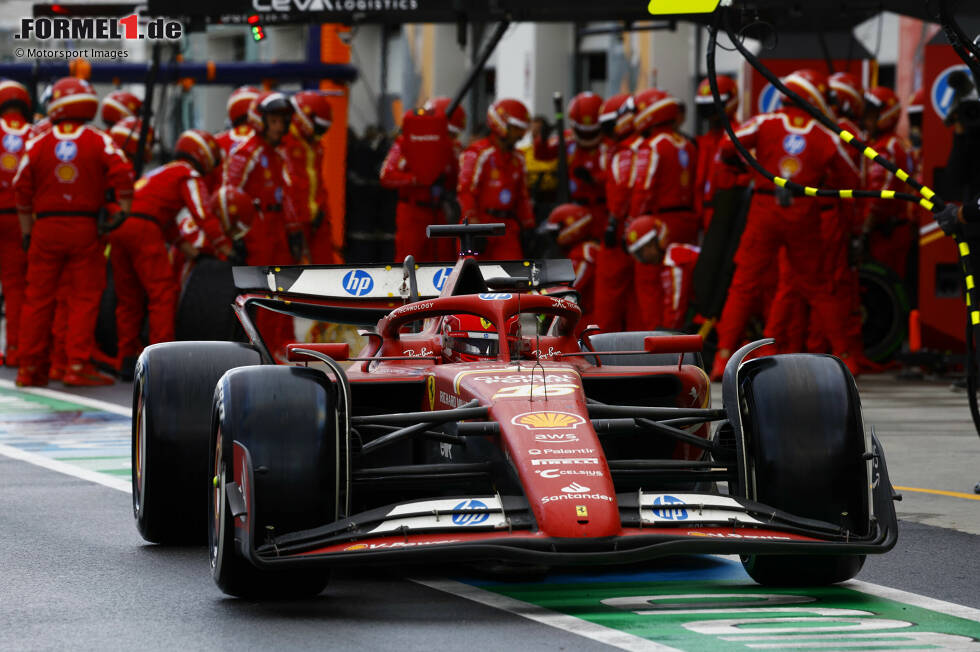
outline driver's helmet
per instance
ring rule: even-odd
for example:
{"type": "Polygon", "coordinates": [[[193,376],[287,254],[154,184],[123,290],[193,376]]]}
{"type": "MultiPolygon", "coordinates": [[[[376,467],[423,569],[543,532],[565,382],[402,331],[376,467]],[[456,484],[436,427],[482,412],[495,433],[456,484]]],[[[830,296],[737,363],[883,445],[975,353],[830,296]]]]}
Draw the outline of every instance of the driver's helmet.
{"type": "MultiPolygon", "coordinates": [[[[495,325],[487,319],[471,314],[445,316],[443,323],[444,342],[443,347],[443,355],[450,362],[472,362],[497,359],[499,349],[499,336],[495,325]]],[[[508,339],[516,342],[519,318],[515,315],[507,321],[508,339]]]]}

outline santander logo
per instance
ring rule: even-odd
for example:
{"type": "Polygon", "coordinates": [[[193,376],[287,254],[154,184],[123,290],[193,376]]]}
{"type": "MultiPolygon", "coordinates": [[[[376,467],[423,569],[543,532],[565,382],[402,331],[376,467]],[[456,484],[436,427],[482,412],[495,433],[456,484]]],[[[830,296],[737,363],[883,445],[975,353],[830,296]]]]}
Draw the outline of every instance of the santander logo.
{"type": "Polygon", "coordinates": [[[569,493],[586,493],[590,491],[590,488],[582,485],[576,482],[574,482],[569,485],[561,489],[562,492],[569,493]]]}

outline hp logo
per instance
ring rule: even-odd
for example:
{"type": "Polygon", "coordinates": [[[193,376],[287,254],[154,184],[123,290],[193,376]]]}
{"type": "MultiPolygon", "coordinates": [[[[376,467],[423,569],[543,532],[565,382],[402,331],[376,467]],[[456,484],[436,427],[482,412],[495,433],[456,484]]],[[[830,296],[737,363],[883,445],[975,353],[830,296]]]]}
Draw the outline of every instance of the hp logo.
{"type": "Polygon", "coordinates": [[[684,501],[669,495],[655,497],[653,513],[658,518],[666,520],[677,520],[679,521],[688,519],[688,513],[685,507],[668,507],[671,505],[684,505],[684,501]]]}
{"type": "Polygon", "coordinates": [[[479,500],[472,499],[463,501],[454,506],[453,511],[457,512],[460,510],[479,510],[471,513],[454,513],[452,520],[455,525],[469,526],[481,524],[489,519],[489,513],[487,505],[479,500]]]}
{"type": "Polygon", "coordinates": [[[369,273],[363,270],[357,270],[349,271],[343,278],[343,288],[345,292],[354,296],[364,296],[368,294],[373,290],[374,284],[373,279],[369,273]]]}
{"type": "Polygon", "coordinates": [[[77,156],[77,145],[72,141],[61,141],[55,148],[55,155],[60,161],[67,162],[71,161],[77,156]]]}
{"type": "Polygon", "coordinates": [[[436,290],[441,292],[453,270],[453,267],[445,267],[436,271],[433,277],[433,284],[436,290]]]}

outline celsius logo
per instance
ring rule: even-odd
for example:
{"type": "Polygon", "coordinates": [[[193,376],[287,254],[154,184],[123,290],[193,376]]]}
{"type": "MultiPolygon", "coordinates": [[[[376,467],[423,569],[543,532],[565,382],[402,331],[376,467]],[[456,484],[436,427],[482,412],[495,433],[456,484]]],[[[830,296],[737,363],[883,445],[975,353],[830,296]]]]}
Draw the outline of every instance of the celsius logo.
{"type": "Polygon", "coordinates": [[[252,0],[252,8],[258,12],[280,12],[285,13],[293,11],[309,12],[400,11],[414,11],[418,9],[418,0],[252,0]]]}
{"type": "Polygon", "coordinates": [[[683,501],[671,495],[657,496],[653,502],[653,513],[657,518],[665,520],[685,520],[689,517],[683,501]]]}
{"type": "Polygon", "coordinates": [[[455,525],[469,526],[482,524],[489,519],[489,511],[487,505],[481,501],[474,499],[463,501],[454,506],[453,511],[457,512],[460,510],[474,510],[470,513],[454,513],[452,520],[455,525]]]}
{"type": "Polygon", "coordinates": [[[364,296],[368,294],[373,290],[374,282],[370,274],[363,270],[358,270],[349,271],[343,278],[343,288],[349,294],[356,296],[364,296]]]}
{"type": "Polygon", "coordinates": [[[445,267],[436,271],[433,277],[433,284],[436,290],[441,292],[453,270],[453,267],[445,267]]]}
{"type": "Polygon", "coordinates": [[[590,491],[590,488],[582,485],[576,482],[574,482],[569,485],[561,489],[562,492],[569,493],[586,493],[590,491]]]}

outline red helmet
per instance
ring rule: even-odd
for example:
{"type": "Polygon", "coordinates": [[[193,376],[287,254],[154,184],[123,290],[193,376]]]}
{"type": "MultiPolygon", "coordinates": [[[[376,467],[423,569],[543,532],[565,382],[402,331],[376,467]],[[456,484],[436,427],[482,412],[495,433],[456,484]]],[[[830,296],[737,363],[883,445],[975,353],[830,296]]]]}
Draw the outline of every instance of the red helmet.
{"type": "Polygon", "coordinates": [[[487,115],[488,126],[492,132],[502,138],[506,136],[511,125],[525,131],[530,127],[530,116],[527,107],[517,99],[500,99],[493,103],[488,110],[487,115]]]}
{"type": "MultiPolygon", "coordinates": [[[[142,123],[141,119],[134,116],[129,116],[120,120],[113,125],[109,131],[110,136],[114,142],[127,156],[131,161],[135,159],[138,153],[138,145],[142,123]]],[[[154,138],[154,133],[151,126],[147,132],[147,139],[144,151],[144,160],[150,160],[151,149],[154,138]]]]}
{"type": "Polygon", "coordinates": [[[599,119],[603,102],[601,96],[589,91],[576,95],[571,101],[568,108],[568,118],[576,139],[583,146],[589,147],[597,145],[601,136],[599,119]]]}
{"type": "Polygon", "coordinates": [[[828,100],[829,87],[826,75],[812,69],[800,69],[788,75],[781,80],[788,88],[798,94],[805,100],[816,107],[826,115],[830,115],[828,100]]]}
{"type": "Polygon", "coordinates": [[[660,89],[647,89],[636,94],[634,98],[636,109],[636,115],[634,119],[634,128],[639,132],[643,132],[652,127],[673,123],[679,115],[680,109],[680,101],[660,89]]]}
{"type": "Polygon", "coordinates": [[[860,119],[864,112],[865,103],[863,86],[860,80],[856,75],[847,72],[833,73],[829,78],[828,82],[832,104],[836,106],[839,114],[856,120],[860,119]]]}
{"type": "Polygon", "coordinates": [[[552,210],[547,220],[547,229],[557,233],[556,240],[561,247],[570,247],[588,238],[593,218],[591,212],[585,207],[574,203],[560,204],[552,210]]]}
{"type": "Polygon", "coordinates": [[[661,250],[665,250],[669,242],[667,225],[660,219],[648,215],[638,217],[630,222],[626,228],[625,239],[627,247],[629,253],[633,254],[652,241],[656,241],[661,250]]]}
{"type": "Polygon", "coordinates": [[[265,131],[265,116],[272,113],[279,113],[290,117],[293,112],[293,106],[286,94],[276,91],[265,91],[255,97],[248,109],[248,122],[256,133],[262,135],[265,131]]]}
{"type": "Polygon", "coordinates": [[[31,100],[27,90],[23,85],[15,81],[9,80],[2,80],[0,83],[0,114],[10,109],[19,110],[24,120],[29,120],[31,100]]]}
{"type": "Polygon", "coordinates": [[[333,122],[332,109],[326,96],[317,91],[308,90],[298,92],[293,95],[291,100],[294,111],[293,120],[304,139],[309,140],[320,136],[328,130],[333,122]]]}
{"type": "Polygon", "coordinates": [[[235,126],[247,120],[249,108],[252,102],[260,93],[260,89],[250,86],[242,86],[232,91],[226,105],[227,112],[230,123],[235,126]]]}
{"type": "MultiPolygon", "coordinates": [[[[737,109],[739,101],[739,96],[738,87],[736,81],[730,77],[723,75],[717,75],[717,83],[720,97],[724,105],[726,114],[731,118],[733,118],[737,109]]],[[[709,80],[706,78],[700,82],[695,100],[696,105],[714,104],[714,101],[709,80]]]]}
{"type": "MultiPolygon", "coordinates": [[[[447,315],[443,321],[443,354],[451,362],[474,362],[496,358],[499,352],[499,338],[497,330],[493,323],[486,319],[473,314],[447,315]]],[[[520,317],[516,315],[507,320],[508,341],[516,343],[520,317]]]]}
{"type": "MultiPolygon", "coordinates": [[[[448,126],[451,134],[456,135],[460,134],[466,127],[466,113],[462,106],[458,105],[450,117],[448,126]]],[[[428,100],[423,107],[424,110],[433,112],[437,115],[444,115],[452,100],[448,97],[437,97],[428,100]]]]}
{"type": "Polygon", "coordinates": [[[106,95],[102,101],[100,114],[103,121],[109,128],[124,118],[137,116],[142,106],[142,100],[128,92],[120,90],[115,90],[106,95]]]}
{"type": "Polygon", "coordinates": [[[600,125],[611,124],[612,135],[619,140],[628,136],[633,132],[634,124],[635,105],[632,96],[627,93],[621,93],[610,97],[603,102],[600,109],[600,125]]]}
{"type": "Polygon", "coordinates": [[[75,77],[66,77],[57,81],[52,88],[52,97],[48,107],[48,116],[54,122],[69,119],[73,120],[86,121],[92,120],[96,115],[99,104],[98,99],[93,88],[89,82],[75,77]]]}
{"type": "Polygon", "coordinates": [[[221,163],[221,152],[220,147],[212,135],[204,130],[192,129],[181,133],[176,142],[174,148],[175,157],[189,160],[201,174],[207,174],[221,163]]]}
{"type": "Polygon", "coordinates": [[[255,204],[251,197],[244,192],[232,186],[223,185],[214,192],[210,201],[210,210],[221,222],[225,232],[232,240],[239,240],[245,236],[257,218],[257,212],[255,204]]]}
{"type": "Polygon", "coordinates": [[[867,91],[865,98],[872,109],[876,111],[875,127],[878,132],[888,132],[895,128],[901,114],[901,105],[897,96],[892,89],[880,86],[874,86],[867,91]]]}
{"type": "Polygon", "coordinates": [[[921,114],[923,111],[926,97],[924,89],[920,88],[919,90],[915,91],[908,101],[906,108],[907,113],[911,116],[914,114],[921,114]]]}

